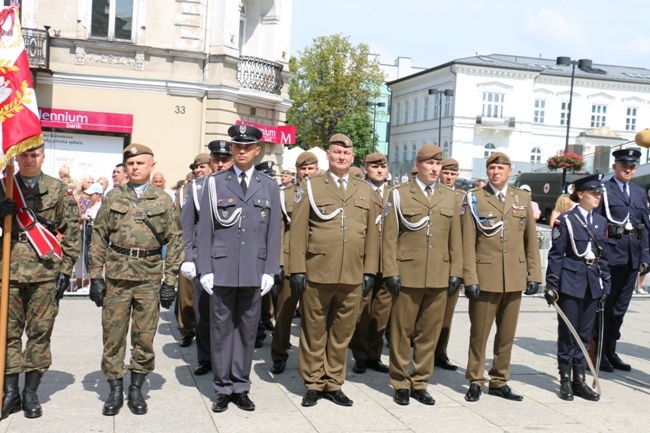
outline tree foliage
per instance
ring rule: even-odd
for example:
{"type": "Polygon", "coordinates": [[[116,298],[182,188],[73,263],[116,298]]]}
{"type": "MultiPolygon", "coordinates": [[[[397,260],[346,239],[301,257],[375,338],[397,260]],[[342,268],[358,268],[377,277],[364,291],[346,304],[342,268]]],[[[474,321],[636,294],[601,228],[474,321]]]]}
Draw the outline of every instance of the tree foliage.
{"type": "Polygon", "coordinates": [[[290,70],[296,74],[290,83],[289,94],[294,103],[286,115],[289,123],[297,126],[297,144],[305,149],[315,146],[325,147],[330,136],[338,132],[348,135],[354,144],[357,161],[374,148],[372,108],[366,105],[366,101],[374,101],[379,95],[379,90],[384,77],[377,63],[369,59],[369,48],[364,43],[354,47],[345,36],[338,35],[315,37],[312,45],[305,48],[300,54],[299,58],[290,60],[290,70]]]}

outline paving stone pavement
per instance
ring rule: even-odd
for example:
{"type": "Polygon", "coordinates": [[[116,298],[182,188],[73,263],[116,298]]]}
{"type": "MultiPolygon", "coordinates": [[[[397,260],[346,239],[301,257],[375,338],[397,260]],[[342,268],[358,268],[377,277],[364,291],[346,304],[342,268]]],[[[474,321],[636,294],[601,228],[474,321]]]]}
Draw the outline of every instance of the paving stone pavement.
{"type": "MultiPolygon", "coordinates": [[[[618,345],[619,355],[634,366],[631,372],[602,373],[602,397],[600,402],[587,402],[577,397],[572,403],[557,398],[558,385],[555,352],[556,315],[540,297],[527,297],[523,300],[512,361],[510,386],[525,397],[524,402],[512,402],[484,393],[479,403],[466,403],[463,397],[468,385],[464,377],[469,334],[468,301],[461,296],[454,319],[449,350],[450,360],[461,368],[455,372],[436,370],[428,389],[437,402],[435,406],[425,406],[413,400],[409,406],[399,406],[393,403],[387,375],[369,371],[361,375],[351,372],[352,360],[348,359],[348,374],[343,389],[355,404],[350,408],[340,407],[322,399],[315,407],[304,408],[299,404],[305,391],[296,369],[299,320],[294,321],[292,344],[287,370],[275,378],[271,373],[270,336],[255,353],[250,396],[258,408],[253,412],[245,412],[232,405],[222,414],[211,413],[211,375],[196,377],[191,373],[196,366],[196,347],[181,348],[178,344],[180,338],[173,312],[163,310],[155,343],[157,356],[155,372],[149,375],[144,391],[149,407],[148,415],[134,416],[125,406],[117,417],[105,417],[100,412],[109,388],[100,370],[101,342],[100,310],[84,296],[63,299],[52,339],[53,365],[43,379],[39,392],[44,414],[41,418],[28,420],[19,412],[0,422],[0,433],[107,432],[131,433],[144,432],[256,432],[322,432],[516,432],[623,432],[646,431],[650,422],[650,331],[650,301],[646,298],[634,297],[623,328],[624,339],[618,345]]],[[[384,349],[383,362],[388,363],[388,348],[384,349]]],[[[488,368],[492,358],[488,350],[488,368]]]]}

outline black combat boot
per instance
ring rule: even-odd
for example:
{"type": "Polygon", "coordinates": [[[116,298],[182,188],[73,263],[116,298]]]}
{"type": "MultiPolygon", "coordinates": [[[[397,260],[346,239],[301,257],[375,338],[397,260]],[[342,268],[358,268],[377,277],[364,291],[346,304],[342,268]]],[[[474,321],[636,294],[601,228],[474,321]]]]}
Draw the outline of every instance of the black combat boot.
{"type": "Polygon", "coordinates": [[[631,365],[624,362],[619,357],[616,353],[616,340],[612,340],[614,339],[608,341],[605,347],[606,351],[605,352],[605,356],[609,361],[613,368],[624,371],[631,371],[631,365]]]}
{"type": "Polygon", "coordinates": [[[6,419],[8,416],[21,410],[21,406],[22,408],[19,386],[19,379],[18,374],[5,375],[4,394],[2,404],[2,414],[0,419],[6,419]]]}
{"type": "Polygon", "coordinates": [[[25,384],[22,396],[22,409],[26,418],[37,418],[42,416],[42,408],[38,400],[38,397],[36,392],[40,384],[42,374],[37,371],[30,371],[25,374],[25,384]]]}
{"type": "Polygon", "coordinates": [[[114,416],[118,414],[123,405],[123,378],[118,378],[120,379],[109,380],[110,392],[108,397],[104,405],[102,413],[107,416],[114,416]]]}
{"type": "Polygon", "coordinates": [[[143,396],[141,392],[141,388],[146,378],[146,374],[131,372],[131,384],[128,391],[128,406],[132,413],[136,415],[142,415],[147,413],[148,408],[143,396]]]}
{"type": "Polygon", "coordinates": [[[579,365],[573,365],[573,373],[572,388],[574,395],[575,395],[590,401],[598,401],[600,397],[598,393],[594,392],[585,382],[585,371],[586,369],[584,364],[579,365]]]}
{"type": "Polygon", "coordinates": [[[571,382],[571,365],[564,365],[560,364],[558,367],[560,375],[560,398],[567,401],[572,401],[574,398],[571,382]]]}
{"type": "MultiPolygon", "coordinates": [[[[602,352],[599,371],[609,372],[613,372],[614,368],[608,359],[607,354],[608,347],[607,340],[602,341],[602,352]]],[[[596,357],[598,353],[598,348],[597,337],[593,337],[596,345],[595,351],[596,357]]],[[[595,367],[595,361],[594,364],[595,367]]]]}

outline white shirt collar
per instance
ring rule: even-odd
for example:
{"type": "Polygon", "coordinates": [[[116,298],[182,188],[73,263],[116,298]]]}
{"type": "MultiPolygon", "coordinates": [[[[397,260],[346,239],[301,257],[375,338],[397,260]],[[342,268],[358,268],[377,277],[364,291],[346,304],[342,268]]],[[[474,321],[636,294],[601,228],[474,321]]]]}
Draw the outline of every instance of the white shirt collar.
{"type": "Polygon", "coordinates": [[[250,180],[255,169],[254,166],[249,169],[245,171],[243,171],[236,166],[234,164],[233,167],[236,175],[238,179],[238,181],[241,181],[241,173],[244,172],[246,175],[246,180],[248,186],[250,184],[250,180]]]}
{"type": "Polygon", "coordinates": [[[339,178],[340,179],[342,179],[346,187],[349,179],[349,174],[345,175],[344,177],[340,178],[332,172],[330,170],[329,173],[337,185],[338,185],[339,178]]]}
{"type": "Polygon", "coordinates": [[[613,177],[612,178],[614,179],[618,186],[620,190],[625,191],[626,191],[627,184],[620,181],[617,178],[613,177]]]}
{"type": "MultiPolygon", "coordinates": [[[[418,178],[420,177],[415,176],[415,178],[414,178],[416,182],[420,187],[423,192],[425,192],[425,188],[428,186],[431,188],[432,192],[434,191],[435,187],[435,183],[431,184],[432,185],[427,185],[418,178]]],[[[426,193],[425,194],[426,196],[426,193]]]]}
{"type": "Polygon", "coordinates": [[[499,192],[503,193],[504,198],[505,197],[507,192],[508,187],[507,183],[503,190],[500,190],[490,183],[489,184],[493,191],[496,196],[499,192]]]}

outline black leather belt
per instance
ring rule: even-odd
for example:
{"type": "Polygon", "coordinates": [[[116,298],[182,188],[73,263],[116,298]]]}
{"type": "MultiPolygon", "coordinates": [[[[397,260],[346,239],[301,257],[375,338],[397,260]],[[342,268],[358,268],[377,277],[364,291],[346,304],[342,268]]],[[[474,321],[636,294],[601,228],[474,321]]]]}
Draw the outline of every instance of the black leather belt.
{"type": "Polygon", "coordinates": [[[27,236],[26,232],[22,231],[18,231],[20,232],[14,232],[11,237],[13,242],[14,241],[17,242],[21,242],[25,243],[29,241],[27,237],[27,236]]]}
{"type": "Polygon", "coordinates": [[[110,248],[116,252],[133,258],[142,258],[149,257],[161,254],[162,250],[161,248],[153,249],[129,248],[122,247],[111,244],[110,248]]]}

